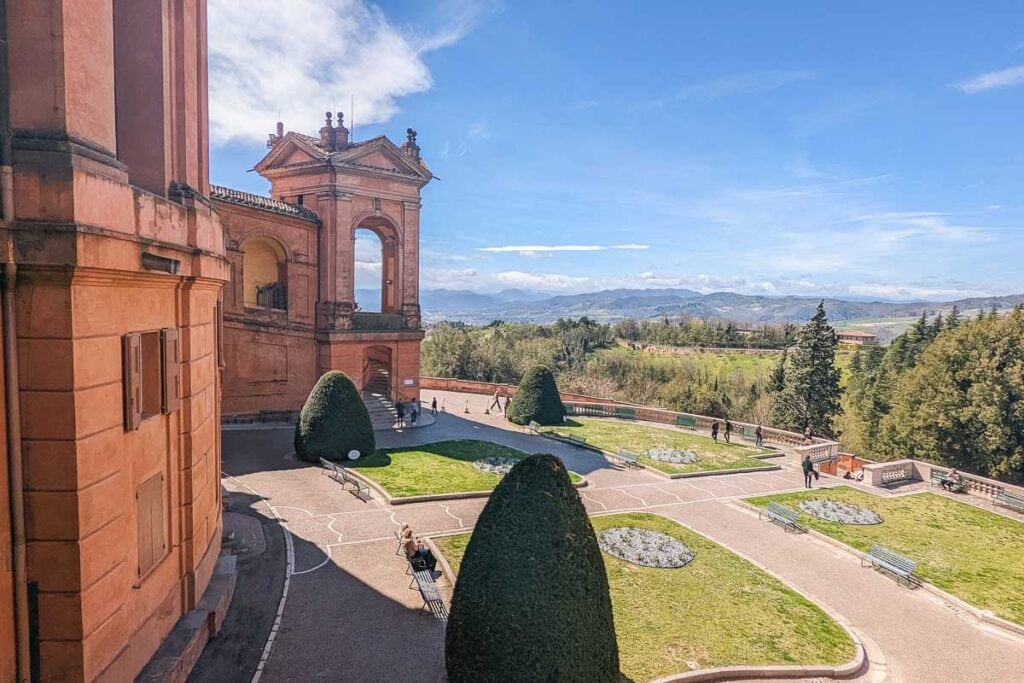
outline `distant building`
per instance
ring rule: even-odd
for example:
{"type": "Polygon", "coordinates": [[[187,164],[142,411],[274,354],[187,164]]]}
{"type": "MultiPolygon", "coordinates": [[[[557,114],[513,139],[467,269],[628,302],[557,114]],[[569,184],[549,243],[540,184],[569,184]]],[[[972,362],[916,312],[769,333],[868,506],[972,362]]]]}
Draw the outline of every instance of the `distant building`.
{"type": "Polygon", "coordinates": [[[869,346],[875,346],[879,344],[879,338],[874,334],[858,330],[839,330],[837,333],[838,341],[847,344],[869,346]]]}

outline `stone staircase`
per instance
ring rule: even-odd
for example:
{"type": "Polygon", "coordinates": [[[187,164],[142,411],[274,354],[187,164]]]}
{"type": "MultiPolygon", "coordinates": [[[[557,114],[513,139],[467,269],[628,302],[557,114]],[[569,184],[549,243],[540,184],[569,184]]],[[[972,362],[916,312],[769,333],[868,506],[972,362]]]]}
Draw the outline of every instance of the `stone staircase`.
{"type": "Polygon", "coordinates": [[[389,371],[385,365],[376,363],[371,361],[367,370],[370,377],[364,386],[362,394],[363,399],[367,406],[374,429],[388,429],[394,426],[397,421],[397,412],[389,397],[390,381],[389,371]]]}

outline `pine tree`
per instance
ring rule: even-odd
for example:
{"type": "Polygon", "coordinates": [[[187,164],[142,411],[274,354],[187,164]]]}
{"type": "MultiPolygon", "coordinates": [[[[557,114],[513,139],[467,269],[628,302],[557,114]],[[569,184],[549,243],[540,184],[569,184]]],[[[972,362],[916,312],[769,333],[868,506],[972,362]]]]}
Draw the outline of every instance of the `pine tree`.
{"type": "Polygon", "coordinates": [[[788,353],[784,350],[780,357],[776,366],[773,370],[769,380],[769,391],[774,394],[779,394],[784,390],[786,377],[786,366],[788,353]]]}
{"type": "Polygon", "coordinates": [[[960,309],[955,304],[946,318],[945,323],[945,328],[948,330],[956,329],[962,322],[962,318],[960,309]]]}
{"type": "Polygon", "coordinates": [[[830,435],[834,433],[833,419],[841,412],[840,399],[842,392],[840,385],[840,373],[835,364],[835,355],[838,341],[835,330],[829,325],[823,303],[820,302],[814,317],[799,331],[797,349],[793,354],[785,381],[785,387],[776,404],[774,416],[777,425],[787,428],[801,430],[808,425],[817,434],[830,435]]]}

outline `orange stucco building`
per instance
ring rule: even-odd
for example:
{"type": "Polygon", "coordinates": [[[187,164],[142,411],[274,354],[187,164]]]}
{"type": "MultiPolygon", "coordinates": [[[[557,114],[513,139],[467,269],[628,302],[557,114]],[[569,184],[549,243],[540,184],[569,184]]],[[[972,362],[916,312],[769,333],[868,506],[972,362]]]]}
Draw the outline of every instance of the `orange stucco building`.
{"type": "MultiPolygon", "coordinates": [[[[221,540],[219,299],[230,272],[218,216],[209,199],[205,0],[8,0],[0,3],[0,182],[0,259],[3,263],[3,402],[0,416],[3,456],[0,471],[0,681],[132,680],[190,614],[217,613],[230,594],[230,580],[222,581],[221,540]]],[[[189,643],[201,643],[217,620],[206,618],[189,643]]]]}
{"type": "Polygon", "coordinates": [[[414,130],[400,148],[383,136],[352,143],[339,112],[336,124],[329,112],[317,138],[278,128],[268,141],[269,152],[254,168],[271,183],[270,198],[215,186],[210,194],[224,226],[227,255],[231,265],[231,279],[224,292],[224,342],[226,362],[223,410],[228,419],[260,419],[288,417],[298,410],[318,377],[328,369],[343,369],[368,397],[406,401],[419,395],[419,346],[423,336],[418,299],[420,191],[433,177],[421,157],[414,130]],[[360,302],[367,310],[359,310],[355,297],[356,233],[362,229],[376,235],[380,243],[380,297],[378,311],[368,310],[376,302],[360,302]]]}

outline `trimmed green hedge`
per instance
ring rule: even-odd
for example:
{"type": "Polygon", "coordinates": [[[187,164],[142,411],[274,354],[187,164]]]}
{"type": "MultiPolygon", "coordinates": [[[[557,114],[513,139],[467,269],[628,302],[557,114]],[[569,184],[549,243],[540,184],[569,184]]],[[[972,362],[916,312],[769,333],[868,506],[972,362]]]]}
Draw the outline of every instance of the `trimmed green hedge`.
{"type": "Polygon", "coordinates": [[[548,681],[612,682],[620,680],[618,651],[607,577],[597,539],[587,514],[562,462],[553,455],[531,455],[515,465],[495,489],[478,520],[462,561],[452,601],[446,636],[446,666],[449,683],[548,681]]]}
{"type": "Polygon", "coordinates": [[[350,378],[342,371],[328,371],[322,375],[310,393],[301,411],[296,428],[294,444],[296,453],[300,459],[309,462],[317,462],[320,457],[331,460],[343,460],[351,450],[357,450],[364,456],[372,454],[376,449],[374,433],[368,410],[350,378]]]}
{"type": "Polygon", "coordinates": [[[567,412],[562,401],[553,375],[547,367],[538,365],[530,369],[524,376],[515,394],[510,401],[506,410],[507,419],[516,424],[525,425],[532,421],[545,425],[561,424],[567,412]]]}

